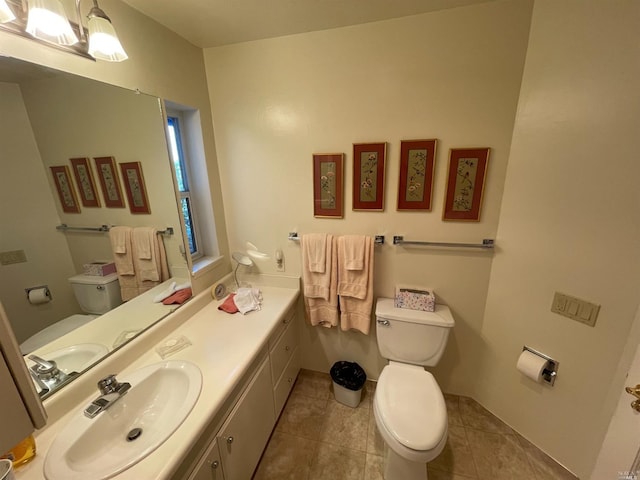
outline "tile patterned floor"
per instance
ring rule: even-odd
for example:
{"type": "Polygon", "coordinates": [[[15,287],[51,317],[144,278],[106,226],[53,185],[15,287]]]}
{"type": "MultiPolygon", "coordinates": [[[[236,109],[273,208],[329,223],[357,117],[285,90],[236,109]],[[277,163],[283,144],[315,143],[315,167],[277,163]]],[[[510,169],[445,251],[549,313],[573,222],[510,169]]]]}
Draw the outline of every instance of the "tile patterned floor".
{"type": "MultiPolygon", "coordinates": [[[[377,431],[371,405],[376,383],[368,382],[363,390],[361,404],[355,409],[338,403],[333,397],[330,375],[302,370],[290,397],[280,417],[254,476],[254,480],[383,480],[383,442],[377,431]]],[[[574,476],[490,413],[471,398],[445,395],[449,421],[449,434],[447,444],[440,456],[428,464],[429,480],[500,480],[504,479],[539,480],[577,480],[574,476]]]]}

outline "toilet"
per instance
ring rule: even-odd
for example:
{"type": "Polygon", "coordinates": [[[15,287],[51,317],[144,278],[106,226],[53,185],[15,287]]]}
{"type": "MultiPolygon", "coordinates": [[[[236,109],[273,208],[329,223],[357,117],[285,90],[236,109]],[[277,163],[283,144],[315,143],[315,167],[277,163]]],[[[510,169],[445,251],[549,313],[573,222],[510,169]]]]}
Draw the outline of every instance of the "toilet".
{"type": "Polygon", "coordinates": [[[436,305],[435,312],[429,312],[396,308],[393,299],[379,298],[376,305],[376,332],[379,351],[390,362],[383,369],[379,377],[373,401],[374,415],[378,430],[385,443],[384,464],[384,480],[427,480],[426,463],[434,459],[442,452],[447,440],[447,412],[444,397],[434,377],[423,367],[436,365],[444,352],[450,330],[454,325],[454,318],[446,305],[436,305]]]}
{"type": "Polygon", "coordinates": [[[74,314],[51,325],[30,337],[19,345],[23,355],[27,355],[67,333],[89,322],[116,307],[122,303],[118,278],[116,273],[104,276],[76,275],[68,279],[80,307],[84,314],[74,314]]]}

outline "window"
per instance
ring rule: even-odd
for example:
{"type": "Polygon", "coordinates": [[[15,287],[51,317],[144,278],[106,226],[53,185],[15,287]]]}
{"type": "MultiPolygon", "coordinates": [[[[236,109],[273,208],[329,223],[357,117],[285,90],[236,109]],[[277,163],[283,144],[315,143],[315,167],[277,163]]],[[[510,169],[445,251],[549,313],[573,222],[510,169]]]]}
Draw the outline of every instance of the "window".
{"type": "Polygon", "coordinates": [[[180,126],[180,120],[178,116],[168,116],[168,135],[172,160],[175,171],[177,183],[180,195],[181,210],[184,220],[191,258],[196,259],[203,255],[202,249],[200,248],[199,229],[196,221],[196,217],[192,200],[192,193],[190,189],[188,159],[183,148],[183,144],[180,126]]]}

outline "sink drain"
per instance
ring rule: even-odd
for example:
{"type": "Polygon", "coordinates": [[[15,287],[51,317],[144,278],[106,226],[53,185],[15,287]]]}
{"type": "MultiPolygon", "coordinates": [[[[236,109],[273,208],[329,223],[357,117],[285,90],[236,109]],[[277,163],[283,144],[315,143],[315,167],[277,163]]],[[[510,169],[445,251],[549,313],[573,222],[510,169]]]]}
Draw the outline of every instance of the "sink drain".
{"type": "Polygon", "coordinates": [[[130,442],[134,441],[140,437],[142,433],[142,429],[140,428],[134,428],[128,433],[126,437],[128,442],[130,442]]]}

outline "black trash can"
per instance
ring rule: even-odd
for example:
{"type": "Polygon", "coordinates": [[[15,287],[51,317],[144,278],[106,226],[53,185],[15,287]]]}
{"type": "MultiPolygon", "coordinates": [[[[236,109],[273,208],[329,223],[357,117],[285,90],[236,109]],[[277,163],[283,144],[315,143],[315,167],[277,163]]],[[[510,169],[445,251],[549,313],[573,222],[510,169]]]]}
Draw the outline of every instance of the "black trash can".
{"type": "Polygon", "coordinates": [[[360,404],[362,389],[366,381],[366,374],[360,365],[354,362],[343,361],[339,361],[332,366],[330,373],[333,383],[334,394],[337,401],[343,404],[355,408],[360,404]]]}

